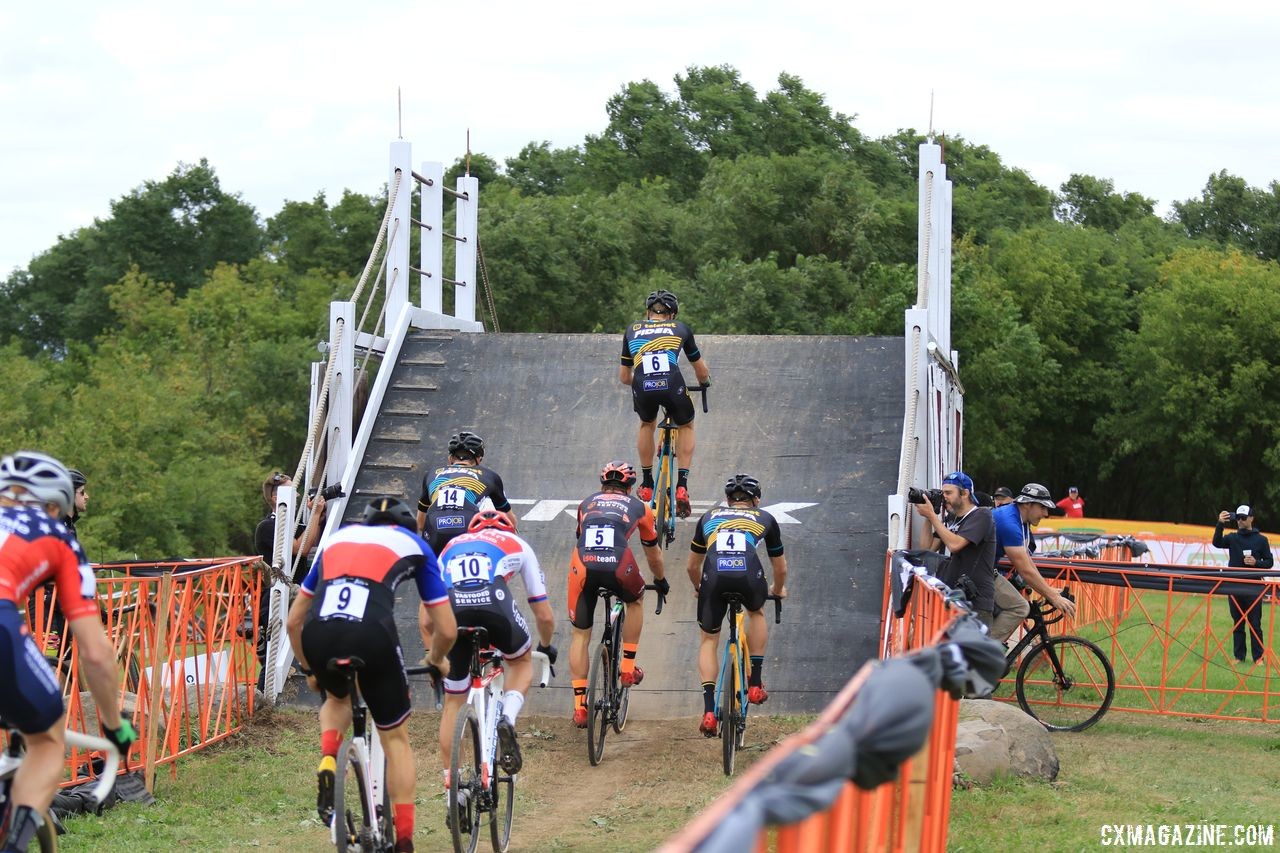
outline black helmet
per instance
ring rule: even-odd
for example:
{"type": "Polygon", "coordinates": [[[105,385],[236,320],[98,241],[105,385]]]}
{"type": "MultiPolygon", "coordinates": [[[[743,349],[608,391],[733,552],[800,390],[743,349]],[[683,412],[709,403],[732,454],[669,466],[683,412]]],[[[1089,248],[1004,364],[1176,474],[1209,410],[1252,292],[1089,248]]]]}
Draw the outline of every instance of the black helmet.
{"type": "Polygon", "coordinates": [[[71,478],[73,486],[73,491],[83,487],[87,484],[87,480],[83,473],[76,469],[68,469],[68,472],[71,478]]]}
{"type": "Polygon", "coordinates": [[[412,531],[416,531],[416,521],[415,517],[407,505],[399,499],[391,497],[380,497],[373,500],[368,504],[363,512],[363,522],[367,525],[397,525],[412,531]]]}
{"type": "Polygon", "coordinates": [[[744,493],[755,499],[760,499],[762,495],[762,490],[757,479],[749,475],[740,473],[732,476],[725,484],[725,493],[731,500],[735,494],[744,493]]]}
{"type": "Polygon", "coordinates": [[[636,480],[635,470],[630,463],[623,460],[613,460],[606,464],[602,470],[600,476],[601,485],[615,485],[629,490],[634,484],[636,480]]]}
{"type": "Polygon", "coordinates": [[[657,290],[650,293],[646,300],[646,310],[652,310],[655,305],[660,305],[664,309],[664,313],[668,313],[673,318],[677,316],[679,307],[677,297],[671,292],[664,290],[657,290]]]}
{"type": "Polygon", "coordinates": [[[448,448],[449,454],[460,458],[465,455],[477,458],[484,455],[484,439],[474,432],[466,431],[461,431],[449,439],[448,448]]]}

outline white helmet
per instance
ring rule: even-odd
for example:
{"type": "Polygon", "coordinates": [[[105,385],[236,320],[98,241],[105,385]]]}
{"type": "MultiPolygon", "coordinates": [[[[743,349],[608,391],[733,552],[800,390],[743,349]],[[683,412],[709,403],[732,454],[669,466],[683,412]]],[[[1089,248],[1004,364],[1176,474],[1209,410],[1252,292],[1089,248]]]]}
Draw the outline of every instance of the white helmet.
{"type": "Polygon", "coordinates": [[[71,477],[66,467],[53,457],[35,451],[20,451],[0,459],[0,495],[24,503],[57,504],[63,517],[71,512],[74,499],[74,489],[71,477]],[[20,491],[13,487],[21,487],[20,491]]]}

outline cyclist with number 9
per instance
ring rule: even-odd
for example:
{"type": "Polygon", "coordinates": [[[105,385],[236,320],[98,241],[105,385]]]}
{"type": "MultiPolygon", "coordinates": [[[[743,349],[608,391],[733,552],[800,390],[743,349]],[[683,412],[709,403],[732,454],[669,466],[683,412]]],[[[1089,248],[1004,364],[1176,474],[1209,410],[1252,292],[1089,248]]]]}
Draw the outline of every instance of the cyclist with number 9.
{"type": "Polygon", "coordinates": [[[319,767],[317,809],[326,826],[333,817],[336,759],[343,736],[352,723],[352,709],[346,673],[326,667],[331,659],[357,657],[365,663],[357,673],[358,687],[378,730],[387,761],[386,789],[392,805],[397,853],[413,850],[415,772],[413,754],[405,723],[411,712],[410,692],[394,617],[396,585],[413,576],[423,602],[436,612],[427,664],[441,670],[456,636],[456,626],[434,554],[427,542],[413,532],[416,520],[408,506],[393,497],[375,498],[363,511],[363,523],[344,526],[322,546],[290,610],[287,625],[292,648],[312,688],[323,690],[324,700],[319,712],[322,758],[319,767]]]}
{"type": "Polygon", "coordinates": [[[569,659],[574,698],[573,721],[578,728],[585,728],[588,721],[586,702],[590,640],[598,591],[602,586],[614,590],[626,606],[620,667],[621,684],[625,687],[637,686],[644,677],[643,669],[635,665],[643,623],[642,600],[645,582],[628,542],[631,535],[638,530],[646,561],[661,595],[669,593],[653,512],[648,504],[629,493],[636,480],[634,468],[626,461],[614,460],[605,465],[600,476],[601,489],[580,503],[577,513],[577,544],[572,555],[568,587],[568,609],[573,628],[569,659]]]}
{"type": "Polygon", "coordinates": [[[694,404],[687,393],[683,375],[677,364],[681,350],[686,354],[698,380],[703,386],[711,386],[709,368],[696,343],[692,330],[684,323],[675,319],[679,308],[676,296],[665,290],[656,290],[646,298],[646,317],[624,332],[619,382],[632,388],[633,407],[641,421],[637,442],[642,478],[638,496],[644,502],[652,501],[654,485],[652,467],[656,451],[655,438],[659,409],[664,407],[678,428],[676,444],[677,474],[676,507],[679,517],[687,517],[691,510],[687,481],[694,453],[694,404]]]}
{"type": "Polygon", "coordinates": [[[56,458],[25,450],[0,459],[0,685],[0,717],[24,735],[28,754],[14,778],[8,805],[8,830],[3,839],[4,851],[25,851],[40,830],[64,769],[64,702],[58,680],[35,643],[17,604],[48,579],[56,583],[58,601],[78,647],[84,677],[96,703],[104,731],[127,759],[129,747],[138,737],[131,724],[119,712],[119,683],[115,653],[101,626],[94,573],[74,536],[59,519],[70,514],[75,494],[70,473],[56,458]]]}
{"type": "Polygon", "coordinates": [[[739,593],[748,612],[746,632],[750,659],[748,698],[752,704],[761,704],[769,698],[762,681],[762,669],[768,634],[768,624],[762,609],[769,593],[785,599],[788,570],[778,523],[770,513],[759,508],[762,490],[757,479],[745,474],[736,474],[726,482],[725,491],[728,505],[709,509],[697,522],[687,570],[698,596],[698,618],[701,634],[698,662],[704,699],[704,715],[699,729],[709,738],[717,734],[714,707],[718,665],[717,638],[728,607],[722,593],[739,593]],[[773,572],[773,585],[768,587],[756,547],[762,539],[770,558],[773,572]]]}

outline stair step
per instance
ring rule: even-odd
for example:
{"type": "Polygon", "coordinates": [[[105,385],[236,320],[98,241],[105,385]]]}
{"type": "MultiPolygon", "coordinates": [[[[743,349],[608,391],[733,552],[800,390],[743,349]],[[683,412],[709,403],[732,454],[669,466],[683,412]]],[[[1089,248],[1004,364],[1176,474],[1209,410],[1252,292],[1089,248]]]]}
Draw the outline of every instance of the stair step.
{"type": "Polygon", "coordinates": [[[419,391],[432,391],[439,390],[439,383],[419,377],[415,377],[408,381],[398,380],[392,383],[390,387],[394,390],[419,391]]]}
{"type": "Polygon", "coordinates": [[[398,361],[401,365],[434,367],[447,365],[446,359],[441,355],[434,353],[418,353],[411,355],[404,356],[398,361]]]}

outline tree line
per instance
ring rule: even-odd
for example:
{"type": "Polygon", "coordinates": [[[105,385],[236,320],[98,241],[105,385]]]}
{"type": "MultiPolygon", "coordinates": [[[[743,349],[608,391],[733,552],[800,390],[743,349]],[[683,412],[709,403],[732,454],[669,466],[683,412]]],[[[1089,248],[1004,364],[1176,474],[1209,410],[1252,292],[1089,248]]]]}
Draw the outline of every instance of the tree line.
{"type": "MultiPolygon", "coordinates": [[[[1206,523],[1221,507],[1257,502],[1261,523],[1280,497],[1280,386],[1270,345],[1280,305],[1280,183],[1261,190],[1224,171],[1208,177],[1201,197],[1174,202],[1167,218],[1157,217],[1153,198],[1118,191],[1107,178],[1077,174],[1051,191],[980,143],[950,135],[940,140],[954,189],[953,338],[966,388],[965,466],[982,488],[1040,480],[1056,491],[1078,484],[1095,515],[1206,523]]],[[[91,505],[80,530],[94,559],[247,553],[261,507],[258,484],[271,467],[293,468],[305,438],[310,363],[327,331],[327,302],[347,297],[371,250],[387,191],[289,202],[265,220],[203,162],[182,165],[112,202],[109,215],[64,237],[0,283],[0,445],[43,448],[89,474],[91,505]]],[[[902,335],[903,312],[915,299],[918,132],[909,129],[873,140],[793,75],[779,75],[776,89],[760,94],[731,67],[691,67],[667,90],[648,80],[625,84],[608,102],[602,132],[566,149],[535,141],[504,162],[473,154],[466,167],[481,180],[481,244],[503,331],[614,333],[634,318],[646,292],[664,287],[680,294],[683,314],[700,334],[902,335]]]]}

